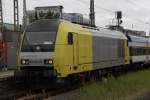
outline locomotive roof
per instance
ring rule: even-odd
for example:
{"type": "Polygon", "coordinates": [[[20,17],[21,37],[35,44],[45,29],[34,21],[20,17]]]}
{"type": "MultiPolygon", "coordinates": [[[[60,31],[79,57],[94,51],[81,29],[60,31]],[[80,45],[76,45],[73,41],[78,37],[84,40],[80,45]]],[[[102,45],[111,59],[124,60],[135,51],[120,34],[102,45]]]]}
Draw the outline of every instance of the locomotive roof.
{"type": "Polygon", "coordinates": [[[105,28],[98,28],[100,27],[96,28],[87,26],[77,25],[78,28],[77,29],[81,31],[86,31],[91,32],[93,36],[104,37],[109,38],[122,39],[127,39],[127,38],[122,32],[114,30],[112,30],[105,28]]]}
{"type": "Polygon", "coordinates": [[[122,32],[114,30],[107,29],[103,28],[99,28],[99,30],[91,30],[91,32],[92,32],[94,36],[106,37],[110,38],[123,39],[127,39],[127,38],[122,32]]]}
{"type": "MultiPolygon", "coordinates": [[[[38,20],[34,22],[29,25],[28,26],[26,30],[26,31],[30,32],[41,31],[45,30],[43,31],[50,31],[55,30],[55,31],[57,30],[60,23],[63,22],[72,23],[68,21],[57,19],[41,19],[43,20],[38,20]]],[[[113,30],[102,28],[93,29],[91,28],[81,26],[83,25],[73,24],[73,23],[69,25],[73,25],[71,26],[74,27],[74,29],[76,29],[80,31],[85,31],[92,32],[93,37],[94,36],[103,37],[109,38],[122,39],[127,39],[127,38],[123,33],[119,31],[113,30]]],[[[86,32],[85,33],[86,35],[86,32]]]]}

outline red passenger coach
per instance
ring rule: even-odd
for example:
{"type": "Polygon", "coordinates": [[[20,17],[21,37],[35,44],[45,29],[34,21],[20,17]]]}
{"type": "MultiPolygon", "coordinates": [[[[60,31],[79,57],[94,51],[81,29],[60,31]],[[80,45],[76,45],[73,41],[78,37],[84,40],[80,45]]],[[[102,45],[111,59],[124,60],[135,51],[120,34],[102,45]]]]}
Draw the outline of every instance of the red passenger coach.
{"type": "Polygon", "coordinates": [[[7,43],[5,42],[0,41],[0,67],[1,69],[6,67],[7,65],[8,58],[7,55],[8,48],[7,47],[7,43]]]}

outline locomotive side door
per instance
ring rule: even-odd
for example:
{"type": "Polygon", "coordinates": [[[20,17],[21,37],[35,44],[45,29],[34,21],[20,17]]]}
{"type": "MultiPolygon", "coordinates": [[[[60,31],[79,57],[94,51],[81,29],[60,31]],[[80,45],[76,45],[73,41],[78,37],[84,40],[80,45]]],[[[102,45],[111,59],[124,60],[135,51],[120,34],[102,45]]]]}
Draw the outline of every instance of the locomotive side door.
{"type": "Polygon", "coordinates": [[[72,52],[72,56],[71,54],[72,58],[71,56],[73,62],[73,66],[72,66],[75,71],[78,67],[79,59],[79,54],[78,41],[78,34],[77,33],[69,32],[68,35],[68,44],[72,46],[72,50],[71,48],[72,52]]]}
{"type": "Polygon", "coordinates": [[[76,70],[78,66],[79,62],[79,53],[78,40],[78,34],[77,33],[73,33],[73,58],[74,70],[76,70]]]}

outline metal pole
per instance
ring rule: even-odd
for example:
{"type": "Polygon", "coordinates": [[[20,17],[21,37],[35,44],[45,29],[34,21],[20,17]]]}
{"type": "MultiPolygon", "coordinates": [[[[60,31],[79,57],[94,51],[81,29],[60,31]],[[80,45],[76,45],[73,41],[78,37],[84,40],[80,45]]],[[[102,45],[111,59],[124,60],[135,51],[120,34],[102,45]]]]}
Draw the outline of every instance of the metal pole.
{"type": "Polygon", "coordinates": [[[3,13],[2,4],[2,0],[0,0],[0,30],[2,33],[3,29],[3,13]]]}
{"type": "Polygon", "coordinates": [[[120,27],[120,19],[117,19],[117,23],[118,21],[117,26],[120,27]]]}
{"type": "Polygon", "coordinates": [[[90,0],[90,16],[89,14],[90,18],[91,22],[90,22],[92,27],[95,27],[95,17],[94,4],[94,0],[90,0]]]}
{"type": "Polygon", "coordinates": [[[14,0],[14,31],[19,31],[19,13],[18,0],[14,0]]]}
{"type": "Polygon", "coordinates": [[[25,29],[27,25],[27,13],[26,4],[26,0],[23,0],[23,28],[25,29]]]}

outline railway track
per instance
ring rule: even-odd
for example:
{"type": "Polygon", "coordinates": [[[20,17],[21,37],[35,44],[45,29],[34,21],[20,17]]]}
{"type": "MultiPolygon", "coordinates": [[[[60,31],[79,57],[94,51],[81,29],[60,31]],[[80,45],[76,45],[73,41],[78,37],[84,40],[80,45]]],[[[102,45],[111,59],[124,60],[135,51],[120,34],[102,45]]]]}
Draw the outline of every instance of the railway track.
{"type": "MultiPolygon", "coordinates": [[[[71,82],[70,84],[66,83],[68,84],[63,84],[63,85],[59,83],[54,85],[58,86],[60,87],[51,86],[54,84],[48,84],[50,83],[44,84],[43,84],[37,88],[38,85],[33,88],[29,88],[29,87],[24,85],[25,84],[17,84],[13,78],[8,78],[4,80],[0,80],[0,100],[46,100],[44,99],[59,95],[60,94],[61,94],[72,91],[76,89],[77,89],[82,86],[81,82],[75,82],[77,83],[71,82]]],[[[111,74],[112,75],[116,77],[117,77],[124,74],[137,71],[137,70],[141,70],[142,69],[137,69],[135,70],[119,71],[111,74]]],[[[146,68],[142,68],[145,69],[150,68],[148,67],[144,67],[146,68]]],[[[101,77],[106,77],[106,78],[109,76],[103,76],[101,77]]],[[[33,86],[29,86],[31,87],[33,86]]]]}
{"type": "Polygon", "coordinates": [[[40,91],[42,92],[36,93],[31,93],[26,96],[16,99],[18,100],[43,100],[47,99],[51,97],[53,97],[66,92],[72,91],[78,88],[76,87],[69,87],[65,88],[64,86],[64,88],[53,90],[45,89],[40,91]]]}
{"type": "Polygon", "coordinates": [[[58,95],[59,94],[71,91],[78,88],[79,85],[74,84],[70,85],[65,84],[60,86],[61,87],[52,87],[47,85],[42,88],[42,86],[39,88],[35,87],[31,89],[30,87],[29,89],[27,85],[27,87],[23,84],[18,84],[12,79],[8,79],[6,80],[0,81],[0,100],[45,100],[43,99],[58,95]]]}
{"type": "Polygon", "coordinates": [[[27,90],[22,87],[18,85],[17,85],[13,79],[4,79],[6,80],[1,80],[0,83],[0,92],[1,96],[0,94],[0,100],[10,100],[14,99],[15,100],[16,97],[24,95],[27,91],[25,91],[27,90]]]}

